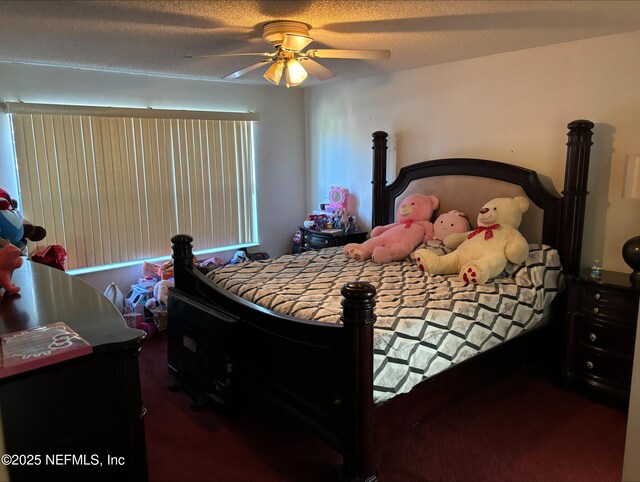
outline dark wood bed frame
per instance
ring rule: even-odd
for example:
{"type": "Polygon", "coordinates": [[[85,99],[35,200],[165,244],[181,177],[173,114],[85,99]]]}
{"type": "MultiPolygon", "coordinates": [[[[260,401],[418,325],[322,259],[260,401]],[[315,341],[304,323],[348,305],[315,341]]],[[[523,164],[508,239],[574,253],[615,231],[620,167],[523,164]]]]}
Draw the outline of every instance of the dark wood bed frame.
{"type": "MultiPolygon", "coordinates": [[[[373,406],[373,341],[375,290],[370,284],[356,281],[344,285],[342,323],[330,324],[304,320],[278,314],[253,304],[218,287],[193,267],[192,238],[186,234],[172,237],[175,280],[175,288],[169,292],[168,368],[176,377],[175,389],[184,389],[194,400],[193,409],[211,402],[234,405],[246,397],[259,396],[274,403],[296,418],[344,456],[339,479],[353,481],[377,481],[373,449],[401,425],[406,426],[437,406],[458,395],[459,388],[479,379],[478,375],[491,363],[503,365],[523,350],[513,348],[534,338],[540,330],[525,333],[510,342],[475,357],[421,383],[409,394],[400,395],[388,402],[373,406]]],[[[548,190],[534,171],[498,162],[475,159],[444,159],[419,163],[403,168],[394,182],[386,186],[387,133],[373,133],[373,226],[392,222],[395,200],[412,180],[434,176],[461,174],[498,179],[520,185],[532,201],[544,210],[542,242],[558,248],[565,275],[579,272],[589,160],[593,123],[584,119],[569,123],[564,189],[561,196],[548,190]]]]}

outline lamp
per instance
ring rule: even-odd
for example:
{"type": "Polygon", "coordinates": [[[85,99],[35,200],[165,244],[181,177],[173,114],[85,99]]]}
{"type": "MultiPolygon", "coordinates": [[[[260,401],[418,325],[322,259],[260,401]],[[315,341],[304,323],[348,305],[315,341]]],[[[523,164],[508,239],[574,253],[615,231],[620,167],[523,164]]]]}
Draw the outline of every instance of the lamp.
{"type": "Polygon", "coordinates": [[[294,58],[292,58],[287,61],[287,67],[285,79],[287,87],[297,86],[303,82],[307,77],[307,73],[303,66],[294,58]]]}
{"type": "Polygon", "coordinates": [[[284,61],[280,59],[275,61],[263,75],[264,78],[269,81],[276,85],[279,85],[282,75],[284,68],[284,61]]]}
{"type": "MultiPolygon", "coordinates": [[[[628,155],[626,158],[626,168],[623,194],[623,198],[640,200],[640,155],[628,155]]],[[[640,236],[635,236],[624,243],[622,250],[622,255],[625,262],[631,267],[633,271],[630,276],[630,280],[633,286],[640,287],[640,236]]]]}

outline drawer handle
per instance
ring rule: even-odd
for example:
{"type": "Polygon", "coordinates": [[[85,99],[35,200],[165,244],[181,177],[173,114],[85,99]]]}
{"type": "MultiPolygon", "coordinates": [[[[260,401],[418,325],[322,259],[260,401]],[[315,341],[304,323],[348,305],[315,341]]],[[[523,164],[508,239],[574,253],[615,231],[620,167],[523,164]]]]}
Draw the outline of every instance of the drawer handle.
{"type": "Polygon", "coordinates": [[[589,370],[593,369],[594,365],[593,364],[591,361],[587,361],[586,364],[585,363],[587,369],[589,370]]]}
{"type": "Polygon", "coordinates": [[[591,333],[588,335],[588,339],[592,342],[595,342],[597,340],[597,336],[593,333],[591,333]]]}
{"type": "Polygon", "coordinates": [[[329,240],[325,240],[324,243],[325,244],[329,244],[329,240]]]}
{"type": "Polygon", "coordinates": [[[599,308],[597,307],[596,307],[593,309],[593,313],[596,314],[599,312],[599,308]]]}
{"type": "Polygon", "coordinates": [[[596,300],[599,300],[601,296],[600,293],[596,293],[594,297],[595,297],[596,300]]]}

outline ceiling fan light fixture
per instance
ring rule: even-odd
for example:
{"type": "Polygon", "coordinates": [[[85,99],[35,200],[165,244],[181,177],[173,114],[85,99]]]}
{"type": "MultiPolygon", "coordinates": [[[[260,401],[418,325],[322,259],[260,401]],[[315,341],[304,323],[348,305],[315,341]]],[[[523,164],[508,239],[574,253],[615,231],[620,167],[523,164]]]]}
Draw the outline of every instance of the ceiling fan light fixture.
{"type": "Polygon", "coordinates": [[[293,58],[287,61],[287,67],[285,79],[287,88],[288,87],[296,86],[300,84],[306,79],[308,75],[302,64],[293,58]]]}
{"type": "Polygon", "coordinates": [[[284,62],[281,60],[276,60],[263,75],[264,78],[275,85],[279,85],[283,73],[284,67],[284,62]]]}
{"type": "Polygon", "coordinates": [[[284,39],[282,43],[281,48],[291,51],[298,52],[303,49],[313,41],[313,39],[307,36],[287,34],[284,39]]]}
{"type": "Polygon", "coordinates": [[[314,49],[302,51],[315,40],[309,36],[310,25],[301,22],[289,20],[278,20],[263,24],[263,39],[274,47],[274,52],[248,52],[213,54],[201,56],[187,56],[184,58],[246,56],[263,57],[260,61],[240,69],[220,78],[227,80],[235,79],[268,65],[267,71],[263,74],[263,78],[278,86],[286,69],[285,81],[287,87],[299,86],[309,75],[318,80],[325,80],[335,77],[334,72],[312,59],[354,59],[377,60],[390,58],[391,52],[386,50],[362,49],[358,50],[348,49],[314,49]]]}

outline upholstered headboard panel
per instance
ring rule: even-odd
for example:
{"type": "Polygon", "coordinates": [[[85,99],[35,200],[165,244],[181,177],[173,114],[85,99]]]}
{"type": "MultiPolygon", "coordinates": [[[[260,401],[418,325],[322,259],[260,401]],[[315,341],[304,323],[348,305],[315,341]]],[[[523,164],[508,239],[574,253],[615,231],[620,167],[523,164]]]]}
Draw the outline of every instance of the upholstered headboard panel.
{"type": "Polygon", "coordinates": [[[372,211],[372,227],[387,224],[393,221],[398,200],[412,192],[431,193],[442,199],[441,213],[455,208],[465,212],[475,226],[478,210],[486,201],[499,196],[514,196],[524,193],[533,204],[523,218],[520,230],[530,242],[540,242],[558,248],[565,272],[572,275],[579,273],[586,197],[593,123],[587,120],[575,120],[569,124],[564,181],[561,196],[546,179],[532,170],[496,161],[468,158],[454,158],[425,161],[403,167],[394,181],[388,185],[385,178],[387,170],[387,132],[379,131],[373,132],[372,211]],[[475,192],[485,193],[476,198],[475,192]],[[538,234],[542,223],[542,234],[538,234]]]}
{"type": "MultiPolygon", "coordinates": [[[[411,181],[401,195],[396,198],[395,202],[394,213],[402,200],[410,194],[432,194],[440,199],[440,207],[434,215],[432,222],[440,214],[455,209],[466,214],[472,227],[476,226],[476,219],[479,211],[486,202],[497,197],[503,197],[528,196],[520,185],[496,179],[466,175],[444,175],[435,177],[424,178],[411,181]]],[[[544,211],[530,199],[531,204],[528,211],[524,214],[519,230],[529,243],[542,243],[542,236],[544,211]]]]}
{"type": "Polygon", "coordinates": [[[560,230],[560,213],[562,209],[562,199],[547,179],[539,176],[533,171],[516,166],[495,161],[476,159],[458,159],[452,158],[421,162],[402,168],[394,182],[384,188],[379,205],[383,215],[380,220],[389,220],[381,224],[386,224],[393,221],[398,203],[406,196],[412,193],[434,194],[441,199],[440,213],[453,209],[466,213],[472,226],[475,226],[479,209],[487,202],[496,197],[526,196],[530,201],[530,210],[524,215],[520,228],[521,232],[530,243],[541,243],[556,247],[560,230]]]}

